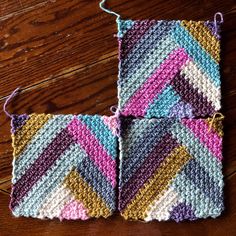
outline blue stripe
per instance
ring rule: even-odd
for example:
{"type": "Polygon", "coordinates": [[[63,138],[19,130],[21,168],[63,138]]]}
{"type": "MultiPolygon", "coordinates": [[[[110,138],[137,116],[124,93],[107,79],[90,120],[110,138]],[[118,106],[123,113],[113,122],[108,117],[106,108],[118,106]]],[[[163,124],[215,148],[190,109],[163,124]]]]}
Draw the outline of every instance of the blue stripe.
{"type": "Polygon", "coordinates": [[[117,156],[117,138],[103,121],[102,118],[102,116],[95,115],[91,116],[87,115],[77,115],[78,119],[82,121],[88,128],[93,134],[100,142],[102,145],[107,151],[109,155],[111,155],[114,161],[117,156]]]}
{"type": "Polygon", "coordinates": [[[118,26],[118,30],[117,37],[122,38],[129,29],[131,29],[135,22],[131,20],[123,20],[119,19],[118,23],[117,21],[118,26]]]}
{"type": "Polygon", "coordinates": [[[214,181],[220,186],[222,186],[223,182],[222,177],[223,177],[221,172],[222,170],[222,163],[220,163],[214,155],[204,146],[201,143],[194,135],[190,130],[180,123],[176,122],[174,126],[171,128],[171,132],[172,136],[176,138],[180,144],[181,144],[187,148],[191,156],[196,159],[197,162],[199,162],[200,166],[203,167],[206,172],[209,171],[214,181]]]}
{"type": "Polygon", "coordinates": [[[128,70],[138,68],[140,64],[141,65],[143,64],[143,60],[147,57],[152,56],[152,55],[148,53],[153,49],[154,49],[156,45],[160,46],[161,44],[161,40],[166,37],[171,30],[175,23],[171,22],[158,21],[157,23],[151,26],[150,27],[145,33],[136,43],[127,56],[122,62],[123,67],[124,66],[123,70],[121,74],[128,71],[128,70]]]}
{"type": "Polygon", "coordinates": [[[49,119],[33,137],[22,152],[13,162],[14,167],[13,170],[13,174],[12,183],[15,183],[24,175],[26,170],[34,163],[43,151],[52,141],[56,136],[58,134],[71,122],[74,116],[72,115],[55,115],[50,119],[49,119]]]}
{"type": "Polygon", "coordinates": [[[210,216],[215,217],[219,216],[223,210],[224,209],[223,198],[223,191],[221,190],[219,197],[218,195],[219,200],[219,204],[217,205],[208,197],[195,185],[194,184],[184,173],[185,172],[180,172],[177,176],[173,181],[171,185],[171,186],[178,194],[181,199],[189,205],[191,206],[191,207],[194,211],[195,216],[199,218],[205,218],[210,216]]]}
{"type": "Polygon", "coordinates": [[[66,151],[54,164],[51,169],[47,171],[43,177],[39,180],[22,200],[18,207],[14,208],[14,215],[24,214],[24,216],[32,216],[37,217],[39,210],[45,199],[58,185],[62,183],[65,178],[70,172],[73,168],[77,166],[79,162],[80,162],[85,158],[87,158],[87,154],[80,148],[78,144],[71,144],[70,148],[66,150],[66,151]]]}
{"type": "Polygon", "coordinates": [[[152,36],[147,32],[142,39],[134,46],[133,50],[129,53],[127,58],[119,63],[119,78],[118,82],[119,92],[118,97],[122,99],[119,100],[119,108],[123,107],[124,105],[138,88],[144,83],[174,49],[178,48],[178,45],[172,37],[171,29],[173,24],[166,26],[162,29],[160,29],[160,23],[153,26],[148,30],[155,32],[152,36]],[[141,51],[143,53],[140,55],[141,51]]]}
{"type": "Polygon", "coordinates": [[[81,162],[77,165],[77,170],[82,177],[95,191],[106,203],[111,210],[115,210],[115,191],[110,183],[106,179],[106,178],[98,169],[88,157],[81,162]]]}
{"type": "Polygon", "coordinates": [[[161,94],[159,94],[149,106],[146,113],[145,117],[149,118],[156,117],[168,117],[168,115],[173,106],[178,103],[181,99],[179,95],[174,91],[171,85],[170,85],[164,89],[161,94]]]}
{"type": "Polygon", "coordinates": [[[141,120],[136,120],[135,122],[128,131],[128,136],[121,133],[120,144],[121,148],[120,155],[120,171],[121,169],[120,175],[121,179],[120,180],[120,186],[123,186],[142,164],[145,159],[148,155],[153,149],[161,138],[166,134],[172,123],[172,119],[164,119],[160,120],[154,119],[148,120],[145,119],[141,120]]]}
{"type": "Polygon", "coordinates": [[[221,201],[219,197],[221,194],[223,186],[223,182],[221,187],[216,183],[214,181],[211,177],[211,174],[207,173],[199,164],[196,160],[192,159],[184,166],[183,171],[187,178],[189,178],[192,183],[200,189],[203,194],[204,194],[212,200],[216,206],[220,205],[221,201]]]}
{"type": "Polygon", "coordinates": [[[180,47],[184,48],[187,52],[202,69],[202,71],[207,73],[208,74],[210,78],[217,87],[219,87],[221,83],[220,80],[219,64],[214,61],[213,59],[200,45],[192,36],[187,30],[178,23],[174,31],[174,37],[176,40],[176,44],[177,42],[180,46],[180,47]]]}

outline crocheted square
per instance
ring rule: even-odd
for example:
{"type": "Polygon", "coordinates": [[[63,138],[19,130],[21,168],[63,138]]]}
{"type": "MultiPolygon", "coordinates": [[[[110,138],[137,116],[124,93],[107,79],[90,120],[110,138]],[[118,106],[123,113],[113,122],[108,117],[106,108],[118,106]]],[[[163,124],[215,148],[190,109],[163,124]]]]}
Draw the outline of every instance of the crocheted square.
{"type": "Polygon", "coordinates": [[[119,74],[118,87],[119,109],[123,115],[128,116],[128,115],[145,117],[149,118],[154,117],[158,118],[163,117],[176,117],[185,118],[198,117],[200,118],[210,116],[221,109],[220,98],[221,98],[219,65],[220,57],[220,47],[219,24],[209,21],[176,21],[138,20],[134,21],[130,20],[123,20],[117,19],[118,25],[119,59],[119,74]]]}
{"type": "Polygon", "coordinates": [[[12,125],[12,135],[14,152],[12,188],[10,207],[15,216],[29,216],[37,218],[41,218],[77,219],[85,220],[91,217],[107,217],[111,215],[116,207],[115,200],[117,141],[117,122],[116,117],[80,115],[61,115],[39,114],[31,114],[29,115],[13,115],[11,123],[12,125]]]}
{"type": "Polygon", "coordinates": [[[119,194],[119,210],[124,218],[127,219],[150,221],[155,219],[159,221],[173,220],[178,222],[184,220],[194,220],[200,218],[215,217],[219,216],[224,208],[223,201],[223,193],[222,156],[222,122],[220,118],[210,119],[183,119],[166,118],[162,119],[127,119],[122,121],[122,125],[120,141],[120,171],[119,194]]]}

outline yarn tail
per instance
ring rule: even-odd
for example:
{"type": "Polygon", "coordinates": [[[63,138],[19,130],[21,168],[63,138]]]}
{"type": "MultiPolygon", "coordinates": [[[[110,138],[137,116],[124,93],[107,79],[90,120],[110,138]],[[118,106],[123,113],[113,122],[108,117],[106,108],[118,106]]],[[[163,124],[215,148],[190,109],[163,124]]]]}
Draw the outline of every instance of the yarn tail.
{"type": "Polygon", "coordinates": [[[117,13],[113,11],[106,8],[105,5],[106,0],[102,0],[99,4],[100,8],[101,9],[106,12],[110,14],[114,15],[118,18],[116,20],[117,22],[120,18],[120,15],[117,13]]]}

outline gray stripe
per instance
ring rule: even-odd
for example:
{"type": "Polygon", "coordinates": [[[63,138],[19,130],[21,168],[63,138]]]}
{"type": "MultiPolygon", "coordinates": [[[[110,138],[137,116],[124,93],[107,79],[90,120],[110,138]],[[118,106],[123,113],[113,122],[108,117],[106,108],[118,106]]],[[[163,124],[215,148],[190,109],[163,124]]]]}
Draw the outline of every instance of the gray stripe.
{"type": "Polygon", "coordinates": [[[209,151],[194,135],[190,130],[179,122],[176,122],[174,126],[173,126],[171,130],[172,136],[176,138],[178,142],[185,146],[190,154],[199,164],[205,171],[210,171],[211,169],[211,175],[215,182],[220,186],[221,186],[223,182],[222,177],[222,163],[218,161],[216,157],[212,154],[209,151]]]}
{"type": "Polygon", "coordinates": [[[137,49],[132,53],[128,57],[126,60],[120,62],[119,67],[120,68],[119,75],[118,86],[120,87],[118,96],[122,98],[122,100],[119,100],[119,107],[123,107],[123,106],[137,89],[141,86],[144,82],[163,61],[168,55],[171,52],[179,46],[177,44],[171,36],[171,35],[167,37],[174,23],[167,25],[160,26],[160,23],[150,28],[149,31],[153,31],[152,36],[151,34],[147,34],[142,38],[143,42],[142,43],[146,46],[143,48],[141,48],[136,45],[137,49]],[[150,56],[152,57],[150,60],[150,56]]]}
{"type": "Polygon", "coordinates": [[[83,161],[78,164],[77,169],[77,170],[82,177],[95,191],[100,197],[104,200],[111,210],[115,210],[116,206],[115,205],[115,199],[116,201],[115,195],[115,191],[110,182],[107,181],[105,176],[101,173],[88,156],[83,161]]]}
{"type": "Polygon", "coordinates": [[[145,128],[141,129],[139,127],[131,125],[130,130],[131,134],[125,137],[121,135],[121,149],[120,153],[121,169],[121,173],[120,186],[122,186],[135,172],[142,164],[145,159],[151,152],[161,138],[167,133],[173,122],[173,120],[169,119],[160,119],[162,120],[154,119],[146,120],[148,119],[143,119],[141,120],[136,120],[135,123],[139,123],[140,127],[145,124],[145,128]],[[136,142],[131,143],[133,140],[136,142]]]}
{"type": "Polygon", "coordinates": [[[219,196],[221,195],[222,191],[222,187],[218,186],[218,184],[214,182],[214,181],[211,177],[199,164],[196,160],[192,159],[185,165],[185,166],[183,170],[184,174],[200,189],[202,193],[203,193],[211,199],[217,206],[221,204],[222,201],[220,197],[219,196]]]}

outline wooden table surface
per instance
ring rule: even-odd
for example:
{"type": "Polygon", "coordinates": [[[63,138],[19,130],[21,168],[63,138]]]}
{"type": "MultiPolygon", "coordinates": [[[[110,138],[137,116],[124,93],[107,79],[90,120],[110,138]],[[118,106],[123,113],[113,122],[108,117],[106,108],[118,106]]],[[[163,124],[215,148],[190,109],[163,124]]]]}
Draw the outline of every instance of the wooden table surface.
{"type": "MultiPolygon", "coordinates": [[[[0,106],[2,107],[6,98],[16,87],[21,86],[22,92],[9,104],[8,108],[11,112],[20,113],[46,113],[61,114],[78,113],[110,115],[109,107],[117,103],[117,92],[116,87],[118,68],[118,47],[116,39],[113,35],[117,32],[115,17],[100,10],[98,6],[98,1],[90,0],[53,0],[49,1],[31,0],[0,0],[0,106]]],[[[236,236],[236,230],[236,129],[236,15],[236,2],[232,0],[128,0],[109,0],[107,5],[120,14],[122,18],[139,19],[149,18],[162,19],[177,19],[212,20],[215,12],[220,11],[224,14],[224,21],[222,35],[222,61],[221,65],[222,81],[222,101],[223,107],[222,112],[225,116],[224,157],[225,203],[226,209],[222,216],[215,220],[211,219],[180,223],[168,222],[156,222],[146,223],[123,220],[118,213],[108,219],[89,220],[85,222],[79,221],[40,220],[29,218],[14,218],[8,208],[11,185],[12,153],[10,130],[10,121],[1,110],[0,117],[0,235],[117,235],[161,235],[166,236],[205,235],[236,236]]]]}

